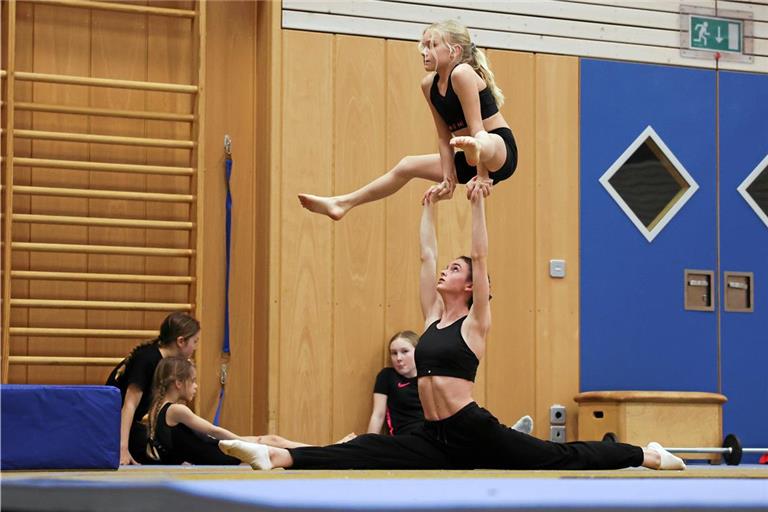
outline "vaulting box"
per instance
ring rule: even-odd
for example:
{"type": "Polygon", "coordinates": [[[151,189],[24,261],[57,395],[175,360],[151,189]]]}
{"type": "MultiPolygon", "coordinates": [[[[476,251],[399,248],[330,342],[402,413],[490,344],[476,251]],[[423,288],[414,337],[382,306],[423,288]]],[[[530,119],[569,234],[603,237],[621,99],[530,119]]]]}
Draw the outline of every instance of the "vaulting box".
{"type": "Polygon", "coordinates": [[[121,397],[118,388],[103,386],[1,385],[0,390],[1,427],[0,454],[0,466],[1,470],[24,469],[116,469],[119,465],[120,423],[121,397]]]}
{"type": "MultiPolygon", "coordinates": [[[[698,392],[644,391],[593,391],[578,394],[574,400],[579,404],[578,425],[578,436],[581,441],[599,440],[612,435],[617,441],[641,446],[656,441],[667,447],[722,447],[722,405],[727,399],[721,394],[698,392]]],[[[703,454],[685,454],[686,459],[719,459],[719,455],[703,454]]]]}

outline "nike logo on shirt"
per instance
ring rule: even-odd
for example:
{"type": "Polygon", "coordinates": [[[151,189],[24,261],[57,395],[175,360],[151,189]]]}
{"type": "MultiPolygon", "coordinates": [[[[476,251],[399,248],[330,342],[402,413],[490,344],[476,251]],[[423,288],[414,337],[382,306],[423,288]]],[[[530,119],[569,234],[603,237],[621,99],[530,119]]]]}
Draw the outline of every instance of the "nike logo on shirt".
{"type": "Polygon", "coordinates": [[[403,382],[398,382],[397,384],[398,388],[403,388],[411,384],[410,383],[410,382],[401,383],[403,382]]]}

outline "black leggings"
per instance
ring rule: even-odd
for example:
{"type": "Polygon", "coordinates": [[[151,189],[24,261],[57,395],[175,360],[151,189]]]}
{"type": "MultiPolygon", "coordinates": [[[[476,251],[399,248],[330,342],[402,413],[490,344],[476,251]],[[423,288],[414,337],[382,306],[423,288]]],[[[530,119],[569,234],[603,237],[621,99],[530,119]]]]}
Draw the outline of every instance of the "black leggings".
{"type": "MultiPolygon", "coordinates": [[[[511,129],[505,127],[489,131],[489,133],[498,135],[504,140],[507,154],[506,159],[501,168],[489,173],[489,177],[493,180],[494,185],[512,176],[517,166],[518,156],[516,143],[511,129]]],[[[468,164],[463,150],[455,153],[454,158],[454,164],[456,169],[458,182],[464,184],[477,175],[477,168],[468,164]]]]}
{"type": "Polygon", "coordinates": [[[422,429],[413,434],[398,436],[386,436],[374,434],[362,435],[347,443],[320,447],[303,447],[289,450],[294,462],[292,469],[537,469],[562,470],[617,469],[641,465],[644,457],[642,449],[628,444],[607,442],[575,442],[562,444],[545,441],[516,431],[502,424],[486,410],[472,402],[452,416],[442,421],[425,421],[422,429]]]}
{"type": "Polygon", "coordinates": [[[167,427],[170,431],[172,439],[172,444],[169,448],[156,440],[154,445],[160,458],[160,463],[170,465],[181,464],[185,462],[197,465],[238,465],[242,462],[234,457],[225,454],[219,449],[217,440],[209,436],[199,434],[180,423],[175,427],[167,427]]]}

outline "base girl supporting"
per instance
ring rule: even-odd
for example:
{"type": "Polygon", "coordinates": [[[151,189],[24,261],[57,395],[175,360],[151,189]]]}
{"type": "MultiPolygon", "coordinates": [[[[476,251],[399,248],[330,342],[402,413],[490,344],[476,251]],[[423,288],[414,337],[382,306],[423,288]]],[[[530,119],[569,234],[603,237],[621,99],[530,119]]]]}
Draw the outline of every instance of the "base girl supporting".
{"type": "Polygon", "coordinates": [[[425,317],[425,328],[415,353],[419,394],[426,420],[421,429],[410,435],[390,436],[367,434],[341,445],[284,449],[237,441],[221,441],[221,450],[246,461],[255,468],[332,469],[536,469],[563,470],[617,469],[640,465],[654,469],[686,469],[683,461],[653,442],[646,448],[621,443],[589,442],[556,443],[541,440],[505,427],[488,411],[478,405],[472,396],[477,367],[486,350],[486,338],[491,326],[490,289],[487,268],[488,240],[485,222],[484,197],[490,192],[487,184],[479,183],[469,189],[472,207],[472,257],[462,256],[450,262],[440,273],[435,286],[437,253],[433,200],[438,196],[431,190],[425,194],[420,233],[422,262],[420,284],[422,309],[425,317]]]}

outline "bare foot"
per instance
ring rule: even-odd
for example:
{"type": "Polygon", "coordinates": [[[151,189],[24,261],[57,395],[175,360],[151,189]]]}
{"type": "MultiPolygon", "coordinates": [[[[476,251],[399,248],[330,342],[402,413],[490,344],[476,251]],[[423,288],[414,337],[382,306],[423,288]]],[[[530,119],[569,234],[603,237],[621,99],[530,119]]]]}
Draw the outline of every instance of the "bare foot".
{"type": "Polygon", "coordinates": [[[325,197],[306,194],[299,194],[298,197],[302,206],[312,212],[322,214],[327,216],[334,220],[340,220],[346,212],[339,204],[338,199],[331,197],[325,197]]]}
{"type": "Polygon", "coordinates": [[[480,158],[481,145],[476,138],[468,136],[461,136],[459,137],[455,137],[451,139],[450,144],[455,147],[464,151],[467,163],[472,166],[476,166],[480,158]]]}

